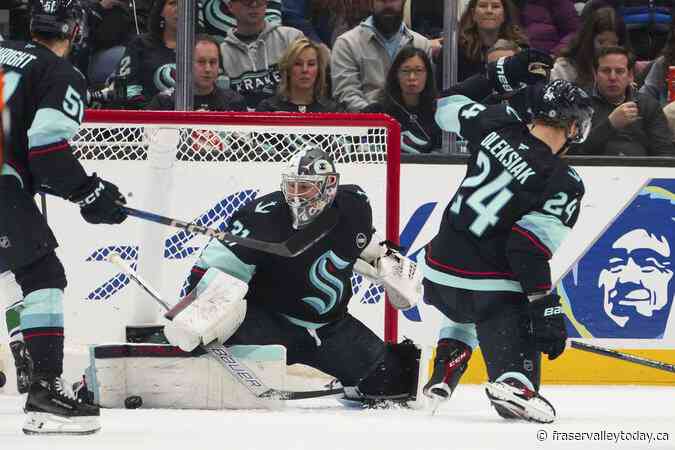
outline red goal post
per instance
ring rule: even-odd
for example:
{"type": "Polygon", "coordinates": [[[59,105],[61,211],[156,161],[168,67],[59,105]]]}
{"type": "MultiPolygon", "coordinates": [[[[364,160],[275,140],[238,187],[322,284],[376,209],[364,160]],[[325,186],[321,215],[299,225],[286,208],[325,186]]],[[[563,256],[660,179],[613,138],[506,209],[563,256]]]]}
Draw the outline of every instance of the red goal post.
{"type": "MultiPolygon", "coordinates": [[[[353,177],[341,176],[341,181],[361,185],[372,199],[375,227],[385,231],[386,239],[399,243],[400,153],[400,124],[390,117],[382,114],[243,113],[209,112],[87,110],[81,130],[71,142],[78,157],[88,169],[98,169],[103,177],[108,177],[111,170],[118,177],[113,179],[125,193],[125,180],[144,194],[145,206],[160,213],[172,212],[176,218],[191,220],[196,212],[184,212],[179,206],[190,201],[178,198],[184,189],[176,192],[175,185],[185,183],[188,172],[194,178],[193,184],[203,182],[200,193],[220,190],[223,185],[234,191],[251,185],[252,189],[265,193],[278,187],[280,175],[272,181],[272,172],[265,174],[267,164],[278,168],[302,143],[313,143],[332,155],[340,171],[353,177]],[[150,186],[136,187],[142,177],[124,174],[126,170],[139,164],[150,164],[150,186]],[[202,171],[209,167],[225,174],[216,187],[202,171]],[[181,205],[171,205],[172,201],[181,205]]],[[[397,341],[397,311],[386,301],[384,309],[383,338],[388,341],[397,341]]],[[[149,272],[141,256],[138,261],[140,274],[149,272]]],[[[138,197],[129,200],[130,205],[137,206],[138,197]]],[[[150,234],[141,239],[141,249],[150,234]]],[[[161,252],[166,255],[171,252],[162,247],[161,252]]]]}

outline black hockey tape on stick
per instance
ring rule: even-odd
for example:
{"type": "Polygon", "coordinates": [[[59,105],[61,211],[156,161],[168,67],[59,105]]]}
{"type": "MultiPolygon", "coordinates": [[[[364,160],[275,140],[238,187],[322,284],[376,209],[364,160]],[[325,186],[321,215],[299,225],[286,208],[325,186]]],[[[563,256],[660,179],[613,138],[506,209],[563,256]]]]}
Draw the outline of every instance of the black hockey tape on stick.
{"type": "MultiPolygon", "coordinates": [[[[294,391],[280,390],[269,388],[258,378],[256,374],[235,358],[226,347],[215,341],[205,346],[200,346],[229,372],[235,379],[257,397],[273,400],[295,400],[319,397],[342,395],[344,391],[342,388],[313,391],[294,391]]],[[[167,311],[171,310],[169,305],[163,300],[158,292],[154,289],[127,264],[122,259],[119,254],[114,252],[107,255],[107,260],[122,270],[167,311]]]]}
{"type": "Polygon", "coordinates": [[[302,253],[330,232],[338,222],[338,211],[334,208],[330,208],[325,211],[305,228],[300,230],[287,240],[282,242],[270,242],[237,236],[227,232],[163,216],[157,214],[120,205],[128,215],[145,220],[183,229],[189,232],[206,235],[215,238],[224,243],[236,243],[245,247],[285,257],[293,257],[302,253]]]}
{"type": "Polygon", "coordinates": [[[613,358],[665,371],[672,373],[675,373],[675,365],[659,361],[649,359],[629,354],[624,353],[614,350],[577,341],[570,341],[572,348],[613,358]]]}

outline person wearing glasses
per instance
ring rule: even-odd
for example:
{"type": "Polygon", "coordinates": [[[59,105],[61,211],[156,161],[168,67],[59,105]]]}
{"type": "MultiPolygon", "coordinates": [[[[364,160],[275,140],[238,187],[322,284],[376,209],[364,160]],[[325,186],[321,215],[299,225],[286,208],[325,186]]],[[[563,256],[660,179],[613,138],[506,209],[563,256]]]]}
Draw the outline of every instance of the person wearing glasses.
{"type": "MultiPolygon", "coordinates": [[[[236,28],[237,23],[236,19],[232,14],[228,6],[229,2],[221,0],[198,0],[198,23],[200,32],[211,35],[222,41],[230,30],[236,28]]],[[[282,0],[268,0],[265,15],[265,20],[271,24],[281,25],[282,21],[282,0]]],[[[284,4],[284,10],[286,5],[284,4]]]]}
{"type": "Polygon", "coordinates": [[[441,144],[441,131],[434,118],[436,110],[435,104],[437,96],[431,62],[424,50],[409,46],[402,49],[395,58],[387,75],[384,89],[376,102],[365,108],[363,112],[379,112],[388,114],[396,119],[401,125],[401,152],[407,154],[423,154],[432,152],[439,149],[441,144]]]}
{"type": "Polygon", "coordinates": [[[243,95],[250,110],[254,110],[257,105],[264,99],[273,96],[281,79],[279,68],[279,62],[286,49],[297,39],[304,37],[302,32],[293,28],[270,23],[265,21],[265,15],[268,0],[224,0],[237,21],[236,28],[230,30],[220,46],[224,74],[229,83],[229,87],[243,95]]]}
{"type": "Polygon", "coordinates": [[[337,101],[345,104],[349,111],[360,111],[370,104],[376,101],[385,84],[385,78],[391,64],[400,50],[410,45],[421,49],[428,55],[432,56],[432,41],[408,28],[403,22],[403,0],[373,0],[372,15],[360,24],[338,37],[333,47],[331,58],[331,73],[334,96],[337,101]]]}

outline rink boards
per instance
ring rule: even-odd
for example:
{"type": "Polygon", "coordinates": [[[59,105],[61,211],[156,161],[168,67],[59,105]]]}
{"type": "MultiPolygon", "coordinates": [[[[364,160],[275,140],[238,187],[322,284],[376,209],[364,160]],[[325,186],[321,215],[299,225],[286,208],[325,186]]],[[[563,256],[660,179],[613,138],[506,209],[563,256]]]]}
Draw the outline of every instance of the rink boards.
{"type": "MultiPolygon", "coordinates": [[[[675,249],[675,169],[662,167],[575,167],[587,185],[580,218],[572,234],[564,242],[552,261],[552,274],[567,311],[569,336],[675,363],[675,284],[672,253],[675,249]]],[[[159,315],[153,303],[104,259],[109,252],[117,251],[161,291],[167,301],[176,302],[189,270],[206,240],[174,229],[131,218],[119,226],[92,226],[83,222],[76,207],[62,200],[48,199],[48,218],[61,245],[59,252],[70,280],[66,293],[66,342],[76,344],[120,341],[126,324],[157,323],[159,315]]],[[[86,168],[118,184],[132,206],[186,220],[199,220],[216,228],[241,204],[279,187],[281,165],[273,163],[177,163],[166,171],[138,161],[86,161],[86,168]]],[[[401,170],[400,224],[401,240],[409,256],[415,258],[421,247],[435,234],[445,206],[464,176],[465,165],[403,164],[401,170]]],[[[544,364],[544,379],[551,383],[674,383],[675,376],[570,349],[557,362],[544,364]]],[[[341,182],[359,184],[371,197],[377,229],[384,230],[385,177],[382,165],[340,165],[341,182]]],[[[407,336],[424,345],[435,344],[441,316],[427,304],[399,316],[399,337],[407,336]]],[[[381,291],[356,278],[359,289],[350,304],[350,312],[382,336],[383,311],[381,291]]],[[[480,358],[474,358],[466,380],[480,382],[485,376],[480,358]]]]}

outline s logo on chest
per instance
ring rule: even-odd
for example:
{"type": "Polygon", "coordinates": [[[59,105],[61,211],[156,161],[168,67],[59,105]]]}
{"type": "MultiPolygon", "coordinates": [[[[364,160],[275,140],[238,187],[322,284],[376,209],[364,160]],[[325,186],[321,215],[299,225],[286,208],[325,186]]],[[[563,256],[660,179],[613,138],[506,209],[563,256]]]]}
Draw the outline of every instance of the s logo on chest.
{"type": "Polygon", "coordinates": [[[344,282],[339,278],[331,273],[330,267],[331,265],[338,270],[342,270],[348,266],[349,262],[345,261],[330,250],[319,256],[311,266],[309,273],[309,278],[310,284],[321,294],[317,296],[303,297],[302,301],[310,305],[318,314],[322,315],[331,310],[342,296],[344,289],[344,282]]]}

